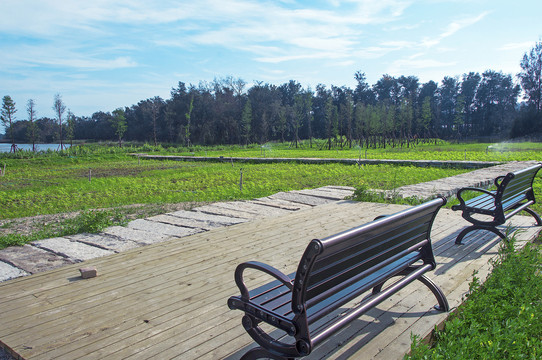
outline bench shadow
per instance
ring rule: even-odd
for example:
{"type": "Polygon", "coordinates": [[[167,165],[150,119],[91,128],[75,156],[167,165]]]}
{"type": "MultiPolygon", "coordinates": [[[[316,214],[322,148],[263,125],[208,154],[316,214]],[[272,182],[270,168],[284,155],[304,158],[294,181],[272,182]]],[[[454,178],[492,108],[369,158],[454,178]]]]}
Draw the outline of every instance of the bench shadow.
{"type": "MultiPolygon", "coordinates": [[[[348,344],[348,348],[344,353],[339,355],[338,359],[351,359],[353,355],[369,342],[375,338],[386,328],[393,325],[399,318],[418,318],[441,314],[437,310],[430,308],[426,311],[414,311],[400,312],[385,310],[376,307],[363,314],[363,317],[368,317],[368,319],[356,319],[329,338],[324,341],[307,356],[302,358],[308,360],[326,358],[340,351],[344,350],[344,344],[348,344]]],[[[254,341],[253,343],[222,359],[225,360],[238,360],[247,352],[251,349],[258,346],[254,341]]],[[[269,334],[283,341],[288,341],[293,342],[293,337],[281,336],[282,331],[276,330],[269,334]]],[[[342,308],[333,313],[332,317],[336,317],[350,309],[342,308]]],[[[243,336],[250,338],[246,332],[243,336]]],[[[328,318],[327,322],[332,321],[328,318]]],[[[325,326],[323,323],[319,326],[325,326]]]]}

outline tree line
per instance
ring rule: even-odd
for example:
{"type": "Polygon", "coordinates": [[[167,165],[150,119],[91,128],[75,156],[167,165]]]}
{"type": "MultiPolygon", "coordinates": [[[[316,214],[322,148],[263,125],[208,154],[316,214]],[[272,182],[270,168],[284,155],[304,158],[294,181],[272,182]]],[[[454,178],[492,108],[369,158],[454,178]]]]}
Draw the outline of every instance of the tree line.
{"type": "Polygon", "coordinates": [[[262,143],[270,141],[290,141],[296,148],[303,138],[312,146],[312,139],[324,139],[326,148],[358,145],[368,147],[409,146],[414,142],[437,138],[458,140],[490,136],[504,138],[527,135],[542,125],[542,42],[537,42],[530,52],[525,53],[520,63],[522,71],[517,75],[518,85],[512,75],[499,71],[471,72],[455,77],[446,76],[439,84],[433,81],[421,83],[417,77],[384,75],[373,85],[368,84],[365,73],[359,71],[354,74],[356,88],[320,85],[313,89],[304,87],[295,80],[279,85],[257,82],[248,88],[245,80],[228,77],[196,85],[180,82],[171,91],[169,100],[158,97],[149,98],[129,107],[117,109],[111,113],[99,111],[88,117],[79,117],[68,111],[59,93],[54,100],[55,118],[37,118],[34,99],[27,102],[27,119],[16,121],[16,105],[8,95],[3,98],[1,119],[6,128],[6,136],[11,142],[60,142],[77,140],[116,140],[122,147],[122,141],[181,144],[186,146],[201,145],[262,143]]]}

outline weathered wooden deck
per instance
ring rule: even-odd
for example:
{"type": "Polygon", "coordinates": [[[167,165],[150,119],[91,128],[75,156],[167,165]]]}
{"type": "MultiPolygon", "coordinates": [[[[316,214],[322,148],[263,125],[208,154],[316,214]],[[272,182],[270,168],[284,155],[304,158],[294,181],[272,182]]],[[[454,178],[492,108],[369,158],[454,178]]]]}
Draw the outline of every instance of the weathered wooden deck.
{"type": "MultiPolygon", "coordinates": [[[[400,211],[404,206],[342,201],[299,211],[285,216],[256,220],[156,244],[30,276],[0,283],[0,345],[16,357],[28,359],[237,359],[254,343],[241,326],[241,312],[229,310],[226,304],[228,297],[239,292],[233,281],[233,272],[238,263],[249,260],[258,260],[273,265],[285,273],[293,272],[303,250],[310,239],[323,237],[372,220],[375,216],[400,211]],[[99,277],[84,280],[80,278],[78,269],[84,266],[96,266],[99,277]]],[[[358,320],[317,349],[309,359],[400,359],[409,349],[411,332],[425,336],[448,315],[432,310],[435,300],[425,286],[413,283],[358,320]]],[[[432,236],[438,267],[429,276],[443,289],[452,308],[457,306],[466,292],[474,270],[482,280],[491,268],[487,260],[497,253],[499,239],[489,233],[475,233],[461,246],[454,245],[455,235],[468,224],[458,213],[441,208],[433,227],[432,236]]],[[[530,239],[540,230],[530,217],[514,216],[511,223],[523,230],[518,238],[530,239]]]]}

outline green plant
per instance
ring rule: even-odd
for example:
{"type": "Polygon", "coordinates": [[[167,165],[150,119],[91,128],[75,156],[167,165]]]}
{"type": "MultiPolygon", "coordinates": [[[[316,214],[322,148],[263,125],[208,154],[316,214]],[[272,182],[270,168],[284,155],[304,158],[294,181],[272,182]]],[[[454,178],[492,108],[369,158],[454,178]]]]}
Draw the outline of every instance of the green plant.
{"type": "Polygon", "coordinates": [[[90,210],[81,212],[75,217],[44,225],[40,230],[34,231],[29,234],[24,234],[12,233],[0,236],[0,249],[4,248],[8,246],[23,245],[28,242],[46,238],[71,235],[81,233],[97,233],[110,226],[117,225],[122,225],[126,224],[128,219],[122,211],[116,209],[112,210],[90,210]]]}
{"type": "Polygon", "coordinates": [[[513,238],[508,243],[504,241],[497,258],[492,262],[493,270],[483,285],[476,277],[471,284],[467,299],[447,321],[444,330],[436,332],[436,342],[431,346],[422,343],[414,336],[410,355],[404,358],[411,359],[538,359],[542,356],[542,276],[541,272],[542,256],[542,247],[538,244],[527,244],[522,250],[515,250],[513,238]]]}

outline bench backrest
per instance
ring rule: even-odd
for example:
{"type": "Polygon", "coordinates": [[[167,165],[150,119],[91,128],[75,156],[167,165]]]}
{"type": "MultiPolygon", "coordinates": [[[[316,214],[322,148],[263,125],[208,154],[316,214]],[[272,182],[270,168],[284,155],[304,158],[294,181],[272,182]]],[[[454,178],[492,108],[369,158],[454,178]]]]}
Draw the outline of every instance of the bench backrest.
{"type": "Polygon", "coordinates": [[[523,169],[519,171],[507,174],[498,185],[496,199],[501,199],[501,204],[506,210],[507,206],[507,203],[513,204],[518,201],[527,200],[535,200],[532,185],[535,177],[537,173],[542,166],[542,164],[536,164],[536,165],[523,169]]]}
{"type": "MultiPolygon", "coordinates": [[[[435,262],[430,241],[430,231],[435,217],[440,207],[446,203],[446,198],[438,198],[423,204],[389,216],[383,217],[369,223],[321,240],[317,239],[311,241],[301,260],[295,277],[292,301],[292,309],[294,313],[299,313],[304,309],[308,309],[324,301],[329,302],[332,296],[365,278],[376,275],[383,269],[392,267],[398,272],[420,259],[425,263],[430,263],[435,267],[435,262]]],[[[369,282],[366,291],[375,286],[369,282]]],[[[337,307],[341,306],[340,301],[337,307]]],[[[330,308],[329,303],[326,308],[330,308]]]]}

